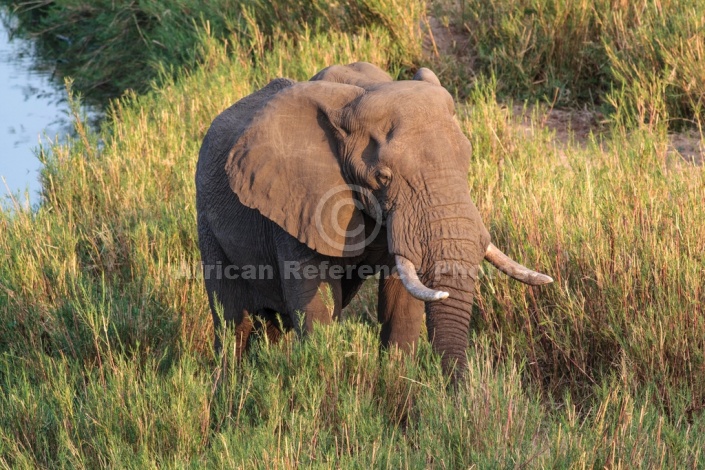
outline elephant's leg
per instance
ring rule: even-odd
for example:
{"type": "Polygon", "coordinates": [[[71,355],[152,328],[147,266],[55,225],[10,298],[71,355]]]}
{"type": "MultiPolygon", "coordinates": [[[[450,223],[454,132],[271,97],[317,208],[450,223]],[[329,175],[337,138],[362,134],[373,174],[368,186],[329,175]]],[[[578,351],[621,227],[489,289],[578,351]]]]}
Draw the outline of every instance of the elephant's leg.
{"type": "Polygon", "coordinates": [[[234,337],[235,342],[234,344],[236,361],[241,361],[243,353],[247,350],[248,342],[254,327],[254,324],[248,310],[242,310],[242,320],[236,323],[233,323],[226,321],[226,327],[230,328],[233,327],[234,337]]]}
{"type": "Polygon", "coordinates": [[[216,354],[220,354],[222,349],[222,327],[221,320],[225,321],[226,327],[234,329],[236,340],[236,353],[239,360],[246,346],[248,338],[253,326],[248,312],[243,301],[245,286],[236,279],[228,275],[227,267],[230,263],[224,252],[208,227],[201,227],[199,234],[199,241],[203,262],[203,271],[204,281],[214,322],[214,347],[216,354]]]}
{"type": "Polygon", "coordinates": [[[255,337],[265,337],[270,344],[277,344],[281,339],[286,331],[287,331],[291,328],[291,324],[289,318],[283,318],[275,311],[271,309],[260,309],[254,317],[254,334],[250,336],[250,341],[255,337]]]}
{"type": "Polygon", "coordinates": [[[328,279],[323,279],[318,275],[319,263],[315,261],[310,263],[302,263],[301,276],[292,276],[288,279],[284,278],[282,282],[287,308],[287,313],[295,329],[300,333],[311,333],[314,323],[327,324],[339,317],[342,306],[342,290],[340,280],[328,279]],[[315,265],[316,275],[306,276],[306,265],[315,265]]]}
{"type": "Polygon", "coordinates": [[[222,318],[225,322],[226,328],[233,331],[235,338],[236,357],[239,361],[247,345],[248,339],[253,329],[253,323],[250,314],[247,309],[244,309],[238,299],[238,289],[233,280],[223,279],[206,279],[206,287],[213,316],[214,322],[214,347],[216,354],[220,354],[222,349],[222,330],[221,317],[219,313],[222,308],[222,318]]]}
{"type": "Polygon", "coordinates": [[[342,306],[342,295],[341,280],[333,277],[329,271],[335,259],[321,255],[312,250],[278,227],[274,225],[274,239],[281,280],[282,293],[284,298],[284,310],[293,327],[299,334],[312,332],[314,323],[327,324],[339,316],[342,306]]]}
{"type": "Polygon", "coordinates": [[[389,271],[382,271],[380,274],[378,304],[378,318],[382,326],[380,338],[382,347],[397,345],[402,351],[411,352],[415,347],[421,331],[424,320],[424,302],[412,297],[404,287],[398,276],[389,274],[389,271]]]}

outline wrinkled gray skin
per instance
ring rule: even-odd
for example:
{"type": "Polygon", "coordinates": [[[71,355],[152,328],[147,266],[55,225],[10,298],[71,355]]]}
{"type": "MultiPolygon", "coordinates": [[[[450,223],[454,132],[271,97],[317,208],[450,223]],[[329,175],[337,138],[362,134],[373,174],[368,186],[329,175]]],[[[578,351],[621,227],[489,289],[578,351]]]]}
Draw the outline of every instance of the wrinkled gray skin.
{"type": "MultiPolygon", "coordinates": [[[[241,352],[253,327],[250,316],[260,317],[268,334],[277,337],[276,311],[281,314],[285,328],[297,327],[299,313],[304,313],[303,332],[310,331],[314,322],[329,323],[349,303],[367,276],[356,275],[349,279],[285,279],[286,263],[294,261],[304,266],[370,266],[368,275],[374,274],[374,266],[395,267],[395,254],[412,262],[425,286],[449,293],[448,299],[426,303],[411,296],[397,275],[380,277],[378,309],[382,346],[397,345],[404,350],[413,349],[425,319],[434,350],[442,356],[443,369],[454,376],[465,367],[468,332],[478,267],[491,239],[468,192],[467,179],[471,147],[454,118],[454,101],[431,71],[423,68],[412,81],[392,81],[388,74],[368,63],[327,67],[308,82],[278,79],[224,111],[211,124],[200,151],[196,177],[199,241],[204,265],[205,283],[218,332],[215,302],[221,302],[225,320],[235,326],[241,352]],[[224,279],[211,266],[266,265],[273,267],[273,279],[224,279]],[[362,238],[373,233],[377,218],[383,225],[377,234],[365,243],[362,238]],[[350,191],[351,184],[370,190],[368,194],[350,191]],[[340,235],[331,226],[336,223],[350,232],[340,235]],[[349,234],[364,225],[365,233],[349,234]]],[[[221,347],[216,333],[216,348],[221,347]]]]}

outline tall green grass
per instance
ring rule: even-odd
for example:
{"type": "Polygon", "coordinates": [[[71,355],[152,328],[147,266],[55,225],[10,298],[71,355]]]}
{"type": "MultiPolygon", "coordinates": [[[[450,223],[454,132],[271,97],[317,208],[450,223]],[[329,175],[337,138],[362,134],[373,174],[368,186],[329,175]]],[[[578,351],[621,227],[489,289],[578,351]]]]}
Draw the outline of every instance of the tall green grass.
{"type": "Polygon", "coordinates": [[[532,289],[504,278],[488,280],[480,300],[479,328],[495,336],[498,344],[510,337],[517,342],[532,364],[528,371],[553,396],[560,396],[568,389],[575,396],[591,396],[595,385],[619,372],[633,391],[650,387],[666,409],[680,416],[705,407],[704,385],[705,317],[702,280],[705,243],[703,198],[705,194],[705,174],[701,167],[693,167],[668,150],[666,133],[644,128],[633,131],[615,124],[610,141],[593,140],[586,146],[557,147],[545,130],[535,128],[536,136],[528,141],[524,130],[513,127],[511,113],[497,105],[493,84],[478,90],[464,118],[475,153],[469,179],[471,188],[479,189],[475,199],[499,246],[506,246],[516,259],[526,259],[554,274],[556,286],[546,289],[532,289]]]}
{"type": "Polygon", "coordinates": [[[345,313],[346,321],[320,330],[303,341],[289,335],[276,347],[261,339],[239,365],[233,364],[232,337],[226,340],[224,365],[213,356],[210,313],[201,281],[187,275],[198,266],[193,180],[199,144],[215,114],[279,75],[305,80],[326,65],[364,60],[391,67],[393,75],[404,74],[404,61],[394,57],[399,39],[386,27],[374,24],[355,34],[336,32],[267,33],[254,22],[246,33],[226,42],[203,34],[199,40],[201,66],[143,95],[132,94],[113,104],[103,130],[97,135],[77,122],[77,139],[44,150],[42,205],[34,212],[18,208],[0,210],[0,466],[7,468],[68,467],[333,467],[360,468],[631,467],[698,468],[703,467],[705,382],[702,270],[705,263],[705,173],[669,153],[666,118],[648,125],[622,118],[611,121],[611,138],[582,145],[557,145],[535,115],[531,134],[515,127],[511,108],[498,104],[499,82],[478,81],[467,101],[458,104],[458,119],[474,146],[468,186],[498,246],[525,264],[552,274],[555,284],[534,289],[512,281],[485,265],[468,350],[467,379],[456,388],[449,387],[425,338],[412,358],[378,351],[374,285],[370,282],[345,313]]]}
{"type": "Polygon", "coordinates": [[[511,0],[493,1],[479,0],[455,2],[436,1],[433,11],[447,23],[453,24],[460,35],[469,41],[469,45],[461,54],[469,55],[478,72],[496,75],[499,95],[519,98],[539,98],[562,106],[588,103],[601,106],[607,111],[617,110],[645,123],[666,119],[673,128],[696,124],[700,126],[704,117],[705,81],[705,36],[703,32],[705,17],[705,4],[699,0],[665,0],[657,2],[536,0],[511,0]]]}

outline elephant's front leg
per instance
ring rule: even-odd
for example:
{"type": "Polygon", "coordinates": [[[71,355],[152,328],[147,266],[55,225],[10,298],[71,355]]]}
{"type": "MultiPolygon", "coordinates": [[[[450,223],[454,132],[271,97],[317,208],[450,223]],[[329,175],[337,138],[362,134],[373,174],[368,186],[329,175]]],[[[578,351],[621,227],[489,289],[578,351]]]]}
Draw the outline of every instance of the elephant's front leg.
{"type": "Polygon", "coordinates": [[[294,327],[299,334],[312,332],[314,323],[327,324],[339,316],[342,306],[342,291],[340,278],[333,279],[330,275],[330,269],[335,259],[319,254],[302,243],[277,226],[273,226],[274,243],[281,281],[282,293],[284,300],[283,310],[279,312],[285,314],[290,318],[294,327]]]}
{"type": "Polygon", "coordinates": [[[297,268],[282,271],[284,275],[282,283],[286,305],[286,311],[298,333],[311,333],[314,323],[327,324],[339,317],[342,306],[342,290],[340,280],[330,278],[326,262],[319,259],[301,263],[297,268]]]}
{"type": "MultiPolygon", "coordinates": [[[[380,274],[378,302],[378,318],[382,326],[381,331],[381,346],[386,347],[396,345],[405,352],[410,352],[415,349],[424,321],[424,302],[417,299],[410,295],[397,275],[392,275],[389,270],[383,270],[380,274]]],[[[391,258],[388,265],[390,268],[396,266],[391,258]]]]}

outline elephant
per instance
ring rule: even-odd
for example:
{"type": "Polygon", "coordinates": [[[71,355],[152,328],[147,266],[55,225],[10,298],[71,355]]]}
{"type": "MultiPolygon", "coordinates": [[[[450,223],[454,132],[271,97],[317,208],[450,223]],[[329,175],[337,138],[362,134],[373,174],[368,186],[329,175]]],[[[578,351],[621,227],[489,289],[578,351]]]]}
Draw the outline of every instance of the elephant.
{"type": "Polygon", "coordinates": [[[369,276],[378,276],[378,319],[381,324],[380,346],[413,351],[425,321],[433,351],[441,356],[443,372],[455,378],[464,370],[473,301],[481,261],[486,260],[511,277],[533,286],[553,282],[549,276],[530,270],[505,255],[494,245],[469,192],[467,176],[472,146],[456,121],[454,100],[431,70],[421,67],[412,80],[395,80],[373,64],[361,62],[325,68],[305,83],[279,77],[216,116],[202,141],[196,171],[197,222],[204,281],[215,326],[215,350],[221,349],[221,318],[236,331],[236,348],[240,355],[257,323],[276,339],[283,329],[308,334],[316,323],[326,324],[337,318],[369,276]]]}

